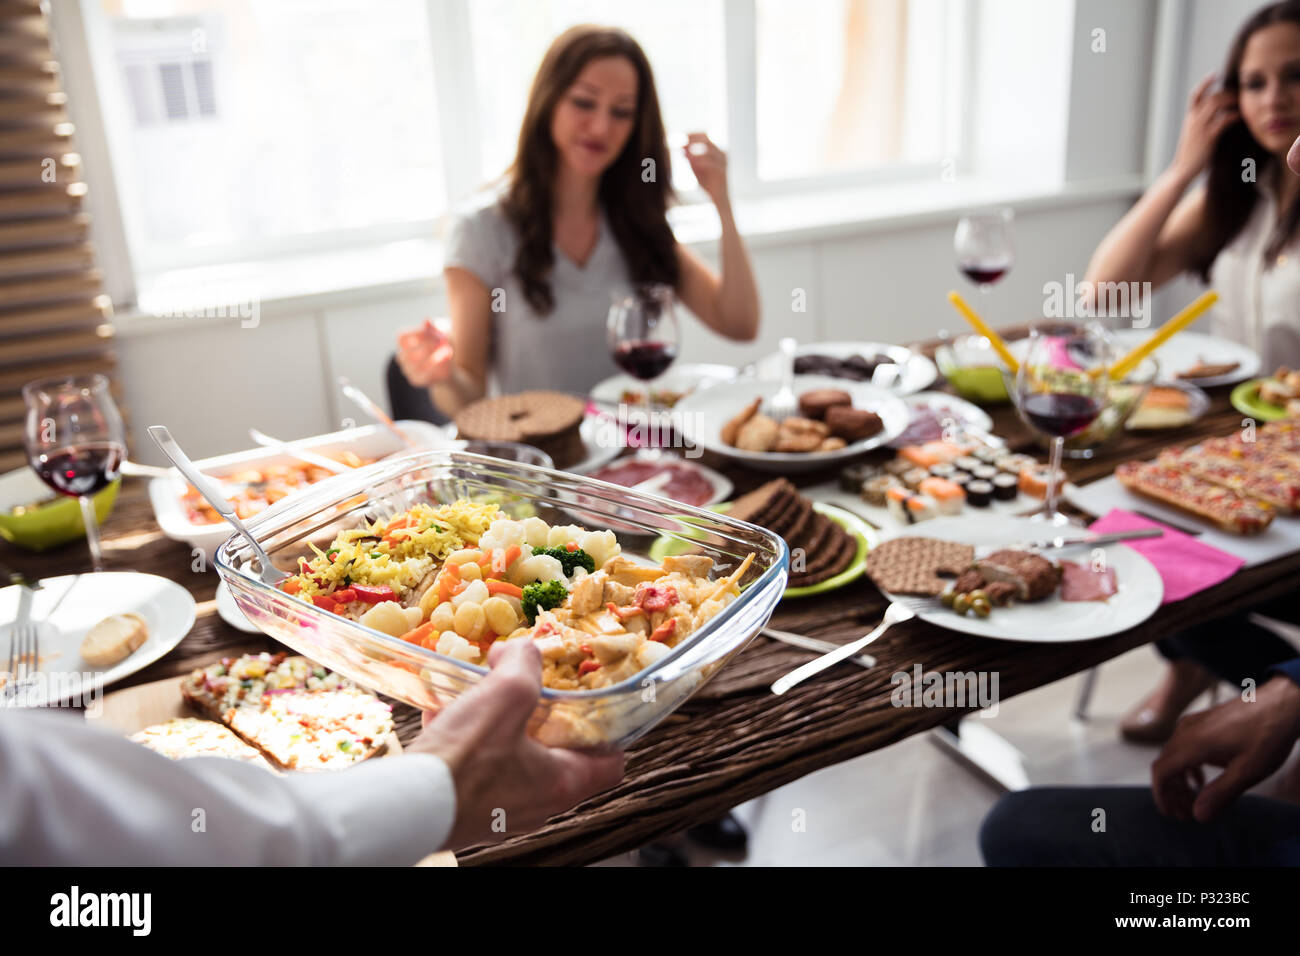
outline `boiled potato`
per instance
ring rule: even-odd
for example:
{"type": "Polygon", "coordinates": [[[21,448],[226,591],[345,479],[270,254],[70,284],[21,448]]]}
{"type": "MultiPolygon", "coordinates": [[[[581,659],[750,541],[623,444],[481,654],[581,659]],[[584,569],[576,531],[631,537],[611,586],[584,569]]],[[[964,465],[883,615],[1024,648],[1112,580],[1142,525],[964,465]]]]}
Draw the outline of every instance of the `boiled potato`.
{"type": "Polygon", "coordinates": [[[360,624],[393,636],[399,637],[411,630],[404,608],[395,602],[387,601],[375,604],[360,617],[360,624]]]}
{"type": "Polygon", "coordinates": [[[475,602],[467,601],[459,606],[455,612],[453,628],[456,633],[468,640],[475,641],[481,639],[487,627],[486,615],[481,605],[475,602]]]}
{"type": "Polygon", "coordinates": [[[500,635],[508,634],[514,630],[518,622],[518,618],[514,609],[504,598],[495,595],[481,605],[486,618],[488,628],[495,634],[500,635]]]}

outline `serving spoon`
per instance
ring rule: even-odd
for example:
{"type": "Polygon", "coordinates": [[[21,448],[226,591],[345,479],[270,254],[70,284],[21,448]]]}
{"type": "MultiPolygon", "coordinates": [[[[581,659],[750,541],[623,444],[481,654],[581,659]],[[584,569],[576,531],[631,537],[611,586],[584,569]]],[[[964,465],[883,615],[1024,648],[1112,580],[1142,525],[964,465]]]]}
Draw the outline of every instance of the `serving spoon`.
{"type": "Polygon", "coordinates": [[[247,529],[237,514],[234,507],[221,492],[193,463],[172,437],[166,426],[154,425],[148,427],[147,431],[167,457],[218,513],[236,528],[250,544],[258,557],[261,569],[259,576],[263,583],[274,586],[291,575],[275,567],[268,555],[247,529]]]}

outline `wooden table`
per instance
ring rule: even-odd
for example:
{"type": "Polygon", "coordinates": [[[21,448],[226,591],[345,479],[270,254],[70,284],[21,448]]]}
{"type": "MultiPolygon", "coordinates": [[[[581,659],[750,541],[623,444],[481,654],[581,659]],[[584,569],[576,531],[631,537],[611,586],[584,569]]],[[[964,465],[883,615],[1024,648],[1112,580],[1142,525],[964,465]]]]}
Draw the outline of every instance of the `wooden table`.
{"type": "MultiPolygon", "coordinates": [[[[527,835],[458,853],[460,864],[585,864],[623,852],[696,823],[807,774],[956,720],[962,712],[943,708],[896,708],[890,704],[891,675],[920,663],[925,671],[998,671],[1000,697],[1008,698],[1102,663],[1140,645],[1295,589],[1300,553],[1243,571],[1213,588],[1162,608],[1143,625],[1109,638],[1064,645],[1034,645],[983,639],[913,621],[897,626],[872,646],[879,666],[868,672],[852,666],[838,666],[777,699],[767,691],[771,681],[810,657],[760,636],[691,701],[631,748],[622,784],[527,835]]],[[[103,533],[108,568],[149,571],[181,582],[199,602],[195,628],[172,653],[117,686],[177,676],[218,656],[279,647],[268,638],[242,633],[225,624],[215,613],[216,574],[192,572],[189,548],[164,538],[154,522],[142,480],[128,479],[103,533]]],[[[841,643],[863,635],[880,620],[885,601],[866,578],[832,593],[781,604],[772,618],[772,626],[841,643]]],[[[1108,474],[1119,461],[1152,457],[1164,446],[1232,432],[1241,421],[1222,388],[1212,391],[1212,409],[1196,424],[1175,432],[1125,434],[1095,460],[1066,463],[1071,479],[1080,484],[1108,474]]],[[[0,560],[31,575],[46,576],[85,570],[87,558],[84,542],[35,556],[0,542],[0,560]]],[[[996,431],[1015,449],[1036,452],[1030,434],[1007,405],[992,409],[996,431]]],[[[394,710],[403,742],[419,731],[419,712],[400,703],[394,710]]],[[[735,481],[738,494],[770,478],[713,461],[735,481]]],[[[795,477],[804,486],[836,477],[829,472],[795,477]]]]}

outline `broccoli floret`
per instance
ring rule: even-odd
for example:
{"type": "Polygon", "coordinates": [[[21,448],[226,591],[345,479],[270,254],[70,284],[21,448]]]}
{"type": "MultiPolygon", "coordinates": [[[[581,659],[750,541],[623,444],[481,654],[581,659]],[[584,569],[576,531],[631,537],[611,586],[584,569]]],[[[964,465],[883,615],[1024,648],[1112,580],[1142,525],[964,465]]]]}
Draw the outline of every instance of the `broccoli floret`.
{"type": "Polygon", "coordinates": [[[533,625],[539,611],[552,609],[561,605],[569,593],[561,582],[553,580],[545,582],[536,582],[526,585],[523,589],[521,601],[522,610],[529,626],[533,625]]]}
{"type": "Polygon", "coordinates": [[[575,568],[579,566],[585,568],[588,573],[595,573],[595,562],[593,557],[584,550],[580,549],[569,551],[565,546],[558,546],[534,551],[534,554],[550,555],[560,561],[566,577],[572,577],[575,568]]]}

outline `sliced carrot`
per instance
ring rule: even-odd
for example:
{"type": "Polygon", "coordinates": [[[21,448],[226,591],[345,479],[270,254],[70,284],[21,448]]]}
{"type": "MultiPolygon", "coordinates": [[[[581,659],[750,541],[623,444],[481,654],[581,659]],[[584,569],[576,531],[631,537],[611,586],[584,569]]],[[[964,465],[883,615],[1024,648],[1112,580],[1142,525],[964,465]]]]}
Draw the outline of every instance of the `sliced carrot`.
{"type": "Polygon", "coordinates": [[[420,625],[403,635],[401,639],[410,643],[417,644],[422,644],[424,638],[433,633],[435,628],[434,624],[430,621],[420,625]]]}
{"type": "Polygon", "coordinates": [[[282,586],[282,590],[286,593],[291,594],[297,594],[301,588],[301,583],[296,579],[291,578],[286,580],[282,586]]]}
{"type": "Polygon", "coordinates": [[[579,550],[579,544],[575,541],[568,541],[565,546],[567,551],[571,553],[579,550]]]}
{"type": "Polygon", "coordinates": [[[519,558],[522,553],[522,548],[517,545],[511,545],[504,551],[504,556],[500,561],[494,560],[492,566],[494,573],[500,574],[504,574],[515,561],[519,558]]]}
{"type": "Polygon", "coordinates": [[[488,592],[493,595],[505,595],[518,598],[522,598],[523,592],[521,588],[508,582],[490,579],[485,581],[488,592]]]}
{"type": "Polygon", "coordinates": [[[452,595],[456,595],[466,590],[470,586],[470,582],[461,580],[452,589],[452,595]]]}

